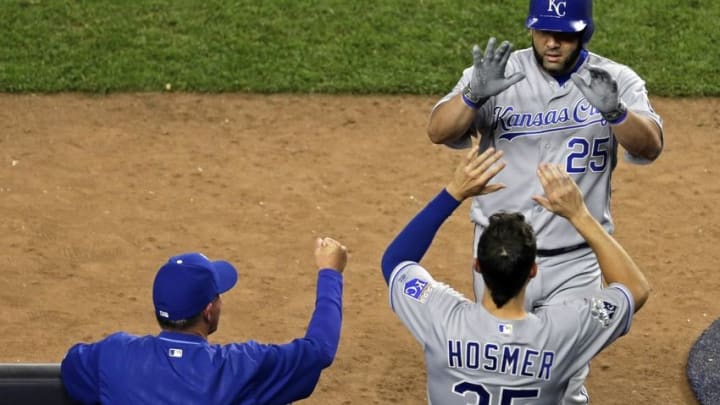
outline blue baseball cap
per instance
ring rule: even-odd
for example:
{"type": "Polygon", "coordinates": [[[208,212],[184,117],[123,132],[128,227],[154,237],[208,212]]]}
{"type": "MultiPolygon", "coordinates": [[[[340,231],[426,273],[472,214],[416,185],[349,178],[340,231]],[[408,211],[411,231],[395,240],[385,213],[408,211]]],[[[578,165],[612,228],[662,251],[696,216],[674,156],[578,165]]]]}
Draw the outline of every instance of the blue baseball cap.
{"type": "Polygon", "coordinates": [[[592,36],[594,29],[592,0],[530,0],[528,16],[526,20],[526,27],[530,29],[537,30],[573,33],[583,32],[582,37],[582,43],[584,44],[588,42],[592,36]]]}
{"type": "Polygon", "coordinates": [[[204,255],[200,253],[187,253],[171,257],[157,272],[153,286],[153,300],[157,316],[171,321],[186,319],[198,314],[218,295],[230,290],[236,283],[238,278],[237,272],[233,265],[226,261],[211,261],[204,255]]]}

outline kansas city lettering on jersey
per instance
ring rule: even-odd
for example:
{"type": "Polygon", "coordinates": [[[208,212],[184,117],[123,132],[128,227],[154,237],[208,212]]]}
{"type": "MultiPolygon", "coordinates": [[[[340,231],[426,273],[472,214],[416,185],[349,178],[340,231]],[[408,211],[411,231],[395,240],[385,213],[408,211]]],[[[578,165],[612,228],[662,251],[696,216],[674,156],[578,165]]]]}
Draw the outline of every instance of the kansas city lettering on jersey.
{"type": "Polygon", "coordinates": [[[462,368],[476,370],[480,369],[485,371],[509,375],[533,377],[537,379],[550,380],[555,355],[553,351],[540,350],[514,345],[502,345],[494,343],[483,343],[475,341],[448,340],[448,367],[453,368],[462,368]]]}
{"type": "Polygon", "coordinates": [[[607,125],[599,110],[591,105],[585,98],[581,98],[572,108],[565,107],[561,109],[536,112],[516,112],[514,106],[496,106],[494,110],[495,122],[493,129],[498,133],[500,139],[505,139],[509,141],[522,136],[536,135],[563,130],[574,129],[588,126],[598,123],[607,125]]]}

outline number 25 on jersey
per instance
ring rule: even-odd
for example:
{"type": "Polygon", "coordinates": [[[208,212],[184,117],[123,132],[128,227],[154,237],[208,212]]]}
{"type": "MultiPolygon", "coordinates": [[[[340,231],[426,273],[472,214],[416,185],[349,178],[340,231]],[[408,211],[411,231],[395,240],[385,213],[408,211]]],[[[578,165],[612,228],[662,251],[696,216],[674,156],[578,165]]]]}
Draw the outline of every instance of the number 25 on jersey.
{"type": "Polygon", "coordinates": [[[592,143],[587,138],[575,137],[568,141],[567,146],[570,151],[566,159],[566,171],[571,174],[584,173],[589,169],[593,172],[603,172],[606,168],[609,157],[609,137],[592,139],[592,143]]]}
{"type": "Polygon", "coordinates": [[[501,393],[499,402],[494,402],[491,393],[481,384],[472,383],[465,381],[457,382],[453,387],[453,392],[460,395],[464,395],[468,393],[475,393],[478,398],[476,405],[512,405],[513,399],[517,399],[538,398],[540,393],[540,389],[519,389],[501,388],[501,393]]]}

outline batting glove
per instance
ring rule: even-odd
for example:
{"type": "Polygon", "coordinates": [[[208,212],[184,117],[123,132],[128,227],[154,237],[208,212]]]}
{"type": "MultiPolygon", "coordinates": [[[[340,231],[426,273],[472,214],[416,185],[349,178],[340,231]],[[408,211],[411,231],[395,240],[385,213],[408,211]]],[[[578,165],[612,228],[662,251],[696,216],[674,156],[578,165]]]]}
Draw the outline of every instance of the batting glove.
{"type": "Polygon", "coordinates": [[[623,102],[619,99],[617,82],[611,76],[607,71],[596,67],[588,66],[590,74],[590,82],[588,86],[578,73],[572,73],[571,79],[579,89],[591,105],[598,109],[606,120],[612,124],[618,124],[624,121],[627,116],[627,108],[623,102]]]}
{"type": "Polygon", "coordinates": [[[489,97],[497,95],[511,86],[525,78],[525,74],[521,72],[517,72],[508,77],[505,77],[505,70],[507,62],[512,51],[512,45],[508,41],[504,41],[495,49],[496,39],[492,36],[488,41],[484,54],[476,43],[473,47],[473,73],[470,81],[463,91],[463,99],[468,106],[476,109],[486,102],[489,97]]]}

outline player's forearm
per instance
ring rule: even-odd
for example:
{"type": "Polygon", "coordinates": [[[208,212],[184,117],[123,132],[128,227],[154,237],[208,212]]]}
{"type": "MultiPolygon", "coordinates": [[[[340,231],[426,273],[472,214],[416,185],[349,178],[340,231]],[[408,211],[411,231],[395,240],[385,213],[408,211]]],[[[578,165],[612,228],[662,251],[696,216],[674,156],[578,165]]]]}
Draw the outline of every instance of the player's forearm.
{"type": "Polygon", "coordinates": [[[333,362],[339,342],[342,316],[342,293],[343,281],[342,274],[332,269],[322,269],[318,273],[315,308],[304,337],[283,345],[268,345],[264,360],[258,362],[260,369],[256,376],[257,382],[254,388],[256,403],[269,404],[285,404],[307,398],[316,387],[322,371],[333,362]]]}
{"type": "Polygon", "coordinates": [[[465,134],[472,123],[477,111],[464,103],[460,94],[440,105],[432,111],[427,128],[428,135],[431,141],[436,144],[441,144],[449,142],[459,138],[465,134]]]}
{"type": "Polygon", "coordinates": [[[650,287],[645,277],[634,261],[625,250],[612,236],[608,234],[602,225],[587,212],[574,218],[570,221],[588,243],[596,255],[604,278],[609,283],[620,283],[626,286],[633,296],[636,311],[640,309],[648,298],[650,287]]]}
{"type": "Polygon", "coordinates": [[[342,302],[343,280],[342,274],[334,270],[327,269],[319,270],[318,277],[315,310],[311,319],[306,333],[305,338],[316,342],[321,350],[318,354],[320,363],[325,367],[329,366],[332,362],[335,356],[339,342],[342,319],[342,302]]]}
{"type": "Polygon", "coordinates": [[[427,251],[439,228],[461,203],[452,196],[447,190],[443,189],[440,193],[423,208],[405,227],[388,246],[382,258],[381,267],[386,283],[388,283],[392,272],[396,266],[404,261],[419,262],[427,251]]]}
{"type": "Polygon", "coordinates": [[[619,142],[630,154],[652,161],[656,159],[660,154],[663,146],[661,130],[656,123],[649,118],[628,110],[628,116],[623,122],[617,125],[613,126],[613,131],[619,142]]]}

